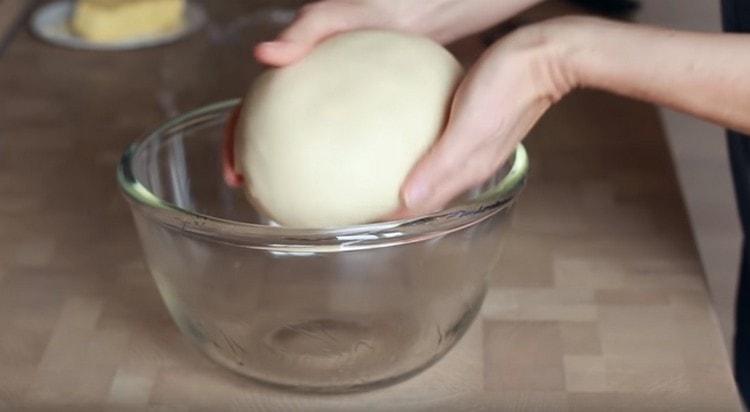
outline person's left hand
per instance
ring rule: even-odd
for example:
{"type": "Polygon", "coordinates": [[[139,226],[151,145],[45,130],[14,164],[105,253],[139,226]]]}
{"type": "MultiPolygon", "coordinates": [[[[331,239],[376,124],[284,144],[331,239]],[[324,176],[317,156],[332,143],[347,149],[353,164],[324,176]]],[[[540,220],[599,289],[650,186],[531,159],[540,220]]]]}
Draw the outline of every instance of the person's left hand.
{"type": "Polygon", "coordinates": [[[447,125],[442,135],[427,154],[413,168],[402,187],[402,199],[405,207],[395,215],[402,217],[437,211],[462,192],[483,182],[494,174],[547,109],[575,86],[575,80],[564,65],[548,29],[559,24],[555,21],[523,28],[505,37],[492,46],[469,72],[457,90],[447,125]]]}

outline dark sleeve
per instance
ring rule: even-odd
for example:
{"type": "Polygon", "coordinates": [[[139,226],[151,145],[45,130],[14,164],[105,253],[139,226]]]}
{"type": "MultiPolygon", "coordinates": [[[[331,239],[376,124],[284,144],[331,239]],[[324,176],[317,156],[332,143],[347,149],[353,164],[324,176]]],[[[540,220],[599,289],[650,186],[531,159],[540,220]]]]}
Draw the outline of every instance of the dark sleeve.
{"type": "Polygon", "coordinates": [[[722,0],[722,13],[723,27],[726,32],[738,32],[743,33],[750,32],[750,0],[722,0]]]}
{"type": "MultiPolygon", "coordinates": [[[[744,236],[736,304],[736,326],[734,340],[734,371],[738,389],[746,406],[750,406],[750,137],[744,135],[735,131],[727,130],[727,142],[738,210],[744,236]]],[[[721,0],[723,31],[730,32],[743,33],[750,32],[750,0],[721,0]]]]}
{"type": "Polygon", "coordinates": [[[618,16],[625,15],[634,11],[638,8],[639,5],[637,1],[633,0],[568,0],[571,2],[580,6],[581,6],[590,11],[610,16],[618,16]]]}

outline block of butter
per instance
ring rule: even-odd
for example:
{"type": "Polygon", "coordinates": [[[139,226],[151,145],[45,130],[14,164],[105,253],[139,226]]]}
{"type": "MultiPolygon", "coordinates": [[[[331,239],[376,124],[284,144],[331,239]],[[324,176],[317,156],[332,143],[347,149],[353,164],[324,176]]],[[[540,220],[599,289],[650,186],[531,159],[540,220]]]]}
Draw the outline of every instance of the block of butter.
{"type": "Polygon", "coordinates": [[[156,36],[178,30],[183,23],[185,8],[185,0],[77,0],[72,20],[72,29],[78,35],[92,42],[114,42],[130,40],[136,38],[156,36]]]}

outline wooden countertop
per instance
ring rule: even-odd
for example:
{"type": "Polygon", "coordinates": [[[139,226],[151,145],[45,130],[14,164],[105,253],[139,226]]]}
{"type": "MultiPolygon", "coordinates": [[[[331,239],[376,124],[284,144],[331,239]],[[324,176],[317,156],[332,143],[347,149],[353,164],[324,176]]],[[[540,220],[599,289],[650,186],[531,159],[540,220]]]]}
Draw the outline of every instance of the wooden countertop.
{"type": "Polygon", "coordinates": [[[528,140],[532,164],[531,177],[514,216],[501,264],[491,281],[491,288],[479,319],[454,350],[432,368],[405,383],[368,393],[325,397],[285,393],[246,381],[212,364],[182,338],[166,312],[144,264],[129,213],[114,180],[114,167],[125,145],[167,117],[205,103],[240,94],[256,69],[250,59],[250,43],[263,35],[236,28],[259,21],[252,16],[237,20],[239,2],[211,2],[213,21],[207,31],[171,46],[126,53],[79,52],[48,46],[25,33],[19,34],[0,61],[0,409],[26,407],[33,409],[214,410],[638,410],[741,410],[730,368],[690,234],[656,112],[653,107],[597,93],[576,93],[552,111],[528,140]]]}

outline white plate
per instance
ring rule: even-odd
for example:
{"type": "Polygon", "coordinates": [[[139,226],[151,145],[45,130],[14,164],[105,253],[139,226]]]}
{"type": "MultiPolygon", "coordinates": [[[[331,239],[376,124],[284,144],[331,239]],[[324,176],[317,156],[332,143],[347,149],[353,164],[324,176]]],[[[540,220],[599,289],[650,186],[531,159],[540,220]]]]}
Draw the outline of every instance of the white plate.
{"type": "Polygon", "coordinates": [[[31,19],[31,28],[35,35],[44,40],[59,46],[77,49],[106,51],[119,50],[129,50],[157,46],[178,40],[200,29],[208,19],[205,10],[201,5],[191,1],[187,2],[185,13],[185,23],[177,30],[155,36],[141,37],[118,42],[91,42],[74,34],[70,27],[70,21],[73,14],[73,0],[60,0],[45,5],[35,11],[31,19]]]}

